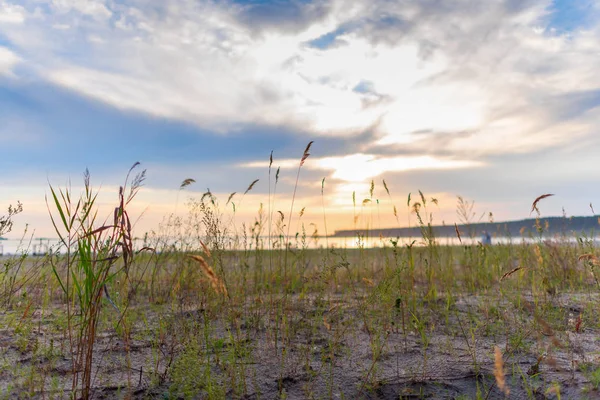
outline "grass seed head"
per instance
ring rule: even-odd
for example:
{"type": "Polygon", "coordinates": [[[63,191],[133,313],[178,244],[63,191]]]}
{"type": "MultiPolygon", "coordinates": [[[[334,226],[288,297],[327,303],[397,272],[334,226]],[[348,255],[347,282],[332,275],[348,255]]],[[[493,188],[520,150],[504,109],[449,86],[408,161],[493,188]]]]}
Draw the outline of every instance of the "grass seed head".
{"type": "Polygon", "coordinates": [[[504,368],[504,364],[502,352],[499,347],[495,346],[494,353],[495,362],[494,363],[494,376],[496,380],[496,383],[499,389],[507,396],[509,395],[510,391],[506,384],[504,368]]]}
{"type": "Polygon", "coordinates": [[[554,194],[543,194],[535,199],[532,205],[532,208],[530,213],[534,213],[532,212],[535,211],[539,213],[539,209],[537,207],[537,203],[541,200],[551,196],[554,196],[554,194]]]}
{"type": "Polygon", "coordinates": [[[227,290],[223,281],[218,277],[214,271],[202,256],[196,255],[190,255],[190,258],[194,259],[200,266],[203,272],[213,288],[217,293],[221,293],[227,296],[228,294],[227,290]]]}
{"type": "Polygon", "coordinates": [[[300,162],[300,166],[304,166],[303,165],[306,160],[310,155],[309,150],[314,141],[310,141],[307,146],[304,152],[300,162]]]}
{"type": "Polygon", "coordinates": [[[244,193],[244,195],[248,193],[254,186],[259,180],[260,179],[257,179],[253,181],[248,187],[244,193]]]}
{"type": "Polygon", "coordinates": [[[188,179],[183,180],[180,186],[180,190],[190,185],[191,184],[196,182],[195,180],[191,178],[186,178],[188,179]]]}

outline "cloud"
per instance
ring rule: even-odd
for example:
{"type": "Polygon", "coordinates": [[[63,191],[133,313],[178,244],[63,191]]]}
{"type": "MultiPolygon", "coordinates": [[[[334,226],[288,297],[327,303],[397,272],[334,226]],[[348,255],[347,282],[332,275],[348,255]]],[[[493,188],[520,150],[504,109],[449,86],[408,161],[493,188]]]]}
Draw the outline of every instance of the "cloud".
{"type": "Polygon", "coordinates": [[[0,1],[0,23],[15,24],[20,24],[24,22],[25,18],[25,12],[24,8],[16,4],[12,4],[5,1],[0,1]]]}
{"type": "Polygon", "coordinates": [[[558,118],[547,106],[546,99],[563,96],[562,106],[571,107],[568,95],[600,88],[597,26],[560,34],[544,28],[555,23],[551,1],[494,1],[485,4],[472,0],[452,5],[433,0],[418,2],[357,1],[351,4],[340,1],[234,3],[201,1],[165,2],[152,7],[137,1],[123,2],[55,0],[45,9],[26,1],[22,7],[4,2],[3,7],[19,8],[23,27],[5,25],[0,29],[31,68],[49,81],[124,110],[133,110],[164,118],[189,121],[205,129],[221,132],[239,131],[245,124],[284,126],[318,135],[346,137],[373,130],[381,146],[411,146],[416,138],[413,132],[427,130],[439,137],[451,132],[472,132],[468,138],[447,134],[451,151],[476,148],[481,155],[517,151],[530,151],[533,141],[539,146],[556,145],[571,138],[553,133],[552,124],[568,125],[568,130],[584,137],[593,130],[577,117],[558,118]],[[510,147],[497,145],[510,140],[510,147]]]}
{"type": "Polygon", "coordinates": [[[301,0],[271,1],[243,3],[238,12],[238,20],[249,28],[255,32],[276,31],[276,32],[297,33],[301,32],[317,22],[327,18],[332,6],[329,2],[321,0],[311,1],[301,0]]]}
{"type": "Polygon", "coordinates": [[[95,18],[103,19],[112,17],[112,13],[103,1],[99,0],[51,0],[51,7],[60,14],[72,12],[75,12],[95,18]]]}
{"type": "Polygon", "coordinates": [[[14,76],[13,69],[21,60],[15,53],[8,49],[0,46],[0,76],[14,76]]]}

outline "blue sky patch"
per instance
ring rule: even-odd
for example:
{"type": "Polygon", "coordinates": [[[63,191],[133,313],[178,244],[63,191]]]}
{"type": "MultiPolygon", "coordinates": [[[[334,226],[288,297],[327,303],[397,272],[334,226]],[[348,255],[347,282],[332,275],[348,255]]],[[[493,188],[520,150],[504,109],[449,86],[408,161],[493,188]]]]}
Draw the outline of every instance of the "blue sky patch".
{"type": "Polygon", "coordinates": [[[579,29],[585,29],[590,27],[594,20],[592,16],[595,4],[594,0],[554,0],[548,11],[551,12],[548,23],[548,29],[554,29],[560,33],[567,33],[579,29]]]}
{"type": "Polygon", "coordinates": [[[315,39],[308,42],[309,47],[317,48],[322,50],[326,50],[334,45],[336,41],[338,36],[344,33],[344,31],[338,28],[337,30],[327,33],[315,39]]]}
{"type": "Polygon", "coordinates": [[[373,93],[374,91],[373,83],[368,81],[363,80],[358,83],[353,89],[354,92],[365,94],[369,93],[373,93]]]}
{"type": "MultiPolygon", "coordinates": [[[[28,133],[40,136],[41,140],[26,149],[32,158],[49,169],[68,170],[76,166],[104,168],[108,165],[121,164],[135,161],[161,163],[173,165],[199,162],[214,163],[218,162],[227,163],[250,161],[274,148],[282,152],[295,144],[294,133],[266,127],[248,126],[235,133],[227,134],[216,133],[201,129],[189,123],[151,117],[140,113],[119,110],[51,85],[34,84],[20,87],[0,86],[0,118],[6,120],[12,118],[30,122],[38,131],[28,133]]],[[[0,160],[0,169],[22,157],[18,153],[8,152],[0,160]]],[[[29,132],[13,132],[16,137],[29,132]]],[[[289,156],[284,153],[277,156],[289,156]]]]}

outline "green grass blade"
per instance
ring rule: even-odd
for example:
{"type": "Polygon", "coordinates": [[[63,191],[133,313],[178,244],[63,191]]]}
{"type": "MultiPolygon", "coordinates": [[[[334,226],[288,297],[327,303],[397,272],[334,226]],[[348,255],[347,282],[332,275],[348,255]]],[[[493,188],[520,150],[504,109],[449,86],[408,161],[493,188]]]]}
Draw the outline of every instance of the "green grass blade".
{"type": "Polygon", "coordinates": [[[66,295],[68,295],[67,291],[60,277],[59,276],[55,266],[53,264],[52,266],[52,271],[56,278],[61,288],[65,294],[66,295]]]}
{"type": "Polygon", "coordinates": [[[66,218],[62,208],[55,192],[52,186],[50,186],[51,191],[56,207],[59,212],[62,221],[64,226],[67,231],[69,230],[66,218]]]}

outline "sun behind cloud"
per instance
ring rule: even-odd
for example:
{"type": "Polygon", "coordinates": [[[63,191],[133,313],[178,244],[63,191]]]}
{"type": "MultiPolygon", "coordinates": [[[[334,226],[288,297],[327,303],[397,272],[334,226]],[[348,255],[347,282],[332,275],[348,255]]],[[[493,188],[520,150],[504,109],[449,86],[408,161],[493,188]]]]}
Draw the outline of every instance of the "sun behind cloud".
{"type": "MultiPolygon", "coordinates": [[[[478,161],[444,159],[431,156],[397,156],[389,157],[358,153],[349,155],[334,157],[313,158],[305,164],[307,169],[324,171],[330,174],[330,178],[344,182],[350,182],[363,183],[370,179],[377,177],[387,172],[402,172],[418,170],[438,170],[479,167],[485,164],[478,161]]],[[[266,168],[270,165],[266,160],[240,164],[241,168],[266,168]]],[[[297,168],[298,161],[290,159],[278,160],[277,165],[284,169],[297,168]]]]}

